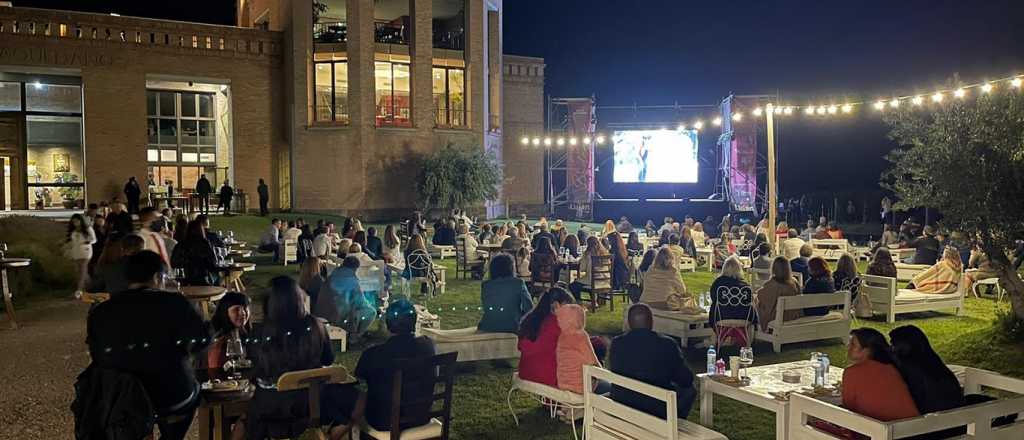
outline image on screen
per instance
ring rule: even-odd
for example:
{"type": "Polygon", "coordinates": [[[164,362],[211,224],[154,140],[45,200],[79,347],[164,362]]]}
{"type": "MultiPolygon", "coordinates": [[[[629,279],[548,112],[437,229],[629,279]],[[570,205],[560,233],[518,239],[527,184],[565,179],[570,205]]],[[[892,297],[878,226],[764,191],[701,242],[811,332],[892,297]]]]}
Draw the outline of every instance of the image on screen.
{"type": "Polygon", "coordinates": [[[613,149],[614,157],[613,180],[616,183],[698,183],[698,139],[696,130],[665,130],[640,130],[616,131],[613,135],[613,149]]]}

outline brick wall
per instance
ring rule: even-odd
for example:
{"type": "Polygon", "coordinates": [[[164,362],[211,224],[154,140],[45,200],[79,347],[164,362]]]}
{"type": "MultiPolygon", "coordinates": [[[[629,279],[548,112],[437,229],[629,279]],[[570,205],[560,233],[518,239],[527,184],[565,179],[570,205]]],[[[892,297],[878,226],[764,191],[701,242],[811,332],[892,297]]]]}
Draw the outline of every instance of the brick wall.
{"type": "Polygon", "coordinates": [[[544,132],[544,59],[538,58],[504,55],[503,130],[503,154],[505,165],[506,195],[514,213],[525,210],[532,212],[544,203],[544,160],[543,149],[528,145],[522,145],[520,139],[525,134],[533,135],[544,132]]]}

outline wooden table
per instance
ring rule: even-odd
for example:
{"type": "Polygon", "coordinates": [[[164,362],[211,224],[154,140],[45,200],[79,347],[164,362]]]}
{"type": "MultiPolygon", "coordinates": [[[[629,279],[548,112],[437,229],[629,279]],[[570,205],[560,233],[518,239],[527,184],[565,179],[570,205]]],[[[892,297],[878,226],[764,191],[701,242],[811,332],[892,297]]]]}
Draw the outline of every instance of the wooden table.
{"type": "Polygon", "coordinates": [[[892,256],[894,262],[903,262],[904,258],[912,257],[916,253],[916,249],[912,248],[894,248],[890,247],[889,249],[892,256]]]}
{"type": "Polygon", "coordinates": [[[204,440],[222,440],[230,437],[231,426],[226,423],[226,419],[242,416],[247,412],[248,404],[255,392],[255,385],[250,384],[246,389],[235,391],[221,391],[203,390],[200,394],[200,403],[197,414],[197,419],[199,426],[199,439],[204,440]]]}
{"type": "Polygon", "coordinates": [[[191,302],[197,303],[199,307],[204,320],[208,321],[212,318],[212,314],[210,308],[211,301],[217,301],[222,298],[227,291],[226,287],[216,286],[184,286],[180,288],[181,293],[191,302]]]}
{"type": "Polygon", "coordinates": [[[477,247],[477,251],[483,253],[485,256],[485,260],[489,260],[495,253],[500,253],[502,249],[502,244],[496,244],[486,243],[484,244],[479,244],[477,247]]]}
{"type": "Polygon", "coordinates": [[[4,299],[6,312],[8,316],[11,329],[17,329],[18,326],[14,310],[13,299],[13,294],[11,291],[7,272],[9,268],[18,268],[30,266],[31,260],[27,258],[12,258],[6,257],[0,260],[0,284],[2,284],[2,292],[4,299]]]}
{"type": "Polygon", "coordinates": [[[254,271],[256,267],[255,263],[245,262],[236,262],[232,264],[224,266],[219,266],[218,269],[224,274],[222,282],[224,287],[240,292],[245,292],[245,286],[241,278],[242,272],[254,271]]]}
{"type": "Polygon", "coordinates": [[[244,249],[232,249],[228,251],[227,257],[232,258],[246,258],[251,257],[252,251],[244,249]]]}
{"type": "MultiPolygon", "coordinates": [[[[789,401],[778,399],[770,393],[793,393],[812,386],[814,373],[809,360],[753,367],[746,370],[746,375],[751,378],[749,385],[734,385],[721,382],[706,374],[697,375],[701,383],[700,398],[700,410],[701,424],[707,427],[713,427],[713,410],[714,398],[716,394],[774,412],[776,416],[776,439],[782,440],[786,438],[788,431],[789,409],[789,401]],[[800,383],[796,384],[782,382],[782,371],[796,370],[800,373],[800,383]]],[[[830,366],[827,383],[834,384],[842,380],[843,368],[830,366]]]]}
{"type": "Polygon", "coordinates": [[[696,248],[698,260],[703,257],[707,265],[708,272],[712,272],[714,269],[714,248],[709,246],[709,247],[696,248]]]}

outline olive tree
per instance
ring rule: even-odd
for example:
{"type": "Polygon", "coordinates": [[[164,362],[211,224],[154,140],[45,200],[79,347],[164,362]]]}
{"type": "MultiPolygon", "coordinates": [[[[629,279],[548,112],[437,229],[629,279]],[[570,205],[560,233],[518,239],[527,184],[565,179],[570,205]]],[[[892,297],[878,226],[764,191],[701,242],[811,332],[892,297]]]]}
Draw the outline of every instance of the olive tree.
{"type": "Polygon", "coordinates": [[[421,208],[463,209],[481,204],[486,200],[493,200],[498,197],[500,185],[504,181],[501,165],[495,155],[479,147],[460,147],[449,145],[425,157],[417,181],[417,187],[421,208]]]}

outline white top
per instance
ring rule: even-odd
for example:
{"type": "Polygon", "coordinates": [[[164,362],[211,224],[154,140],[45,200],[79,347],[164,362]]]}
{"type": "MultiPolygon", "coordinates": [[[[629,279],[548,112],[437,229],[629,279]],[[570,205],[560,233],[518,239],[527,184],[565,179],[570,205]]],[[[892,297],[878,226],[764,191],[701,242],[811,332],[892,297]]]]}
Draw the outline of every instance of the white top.
{"type": "Polygon", "coordinates": [[[798,238],[789,238],[783,242],[783,254],[787,260],[794,260],[800,256],[800,248],[806,243],[802,238],[796,237],[798,238]]]}
{"type": "Polygon", "coordinates": [[[280,229],[274,225],[270,225],[266,231],[261,238],[261,245],[274,244],[280,244],[280,229]]]}
{"type": "Polygon", "coordinates": [[[480,257],[477,252],[477,248],[479,244],[475,238],[472,235],[466,234],[456,236],[456,244],[463,240],[465,243],[465,253],[466,251],[465,260],[472,261],[480,259],[480,257]]]}
{"type": "Polygon", "coordinates": [[[701,247],[705,247],[706,243],[706,237],[704,232],[702,231],[691,230],[691,237],[694,243],[695,247],[699,248],[701,247]]]}
{"type": "Polygon", "coordinates": [[[92,256],[92,244],[96,242],[95,233],[91,227],[85,227],[85,233],[77,231],[72,232],[69,238],[69,245],[68,256],[74,260],[89,260],[92,256]]]}
{"type": "Polygon", "coordinates": [[[386,245],[383,246],[383,254],[386,256],[391,256],[392,264],[398,267],[404,267],[404,256],[400,244],[396,244],[394,247],[390,248],[386,247],[386,245]]]}
{"type": "Polygon", "coordinates": [[[312,245],[312,256],[323,257],[328,256],[332,254],[331,250],[332,246],[332,238],[326,234],[319,234],[314,239],[312,245]]]}

